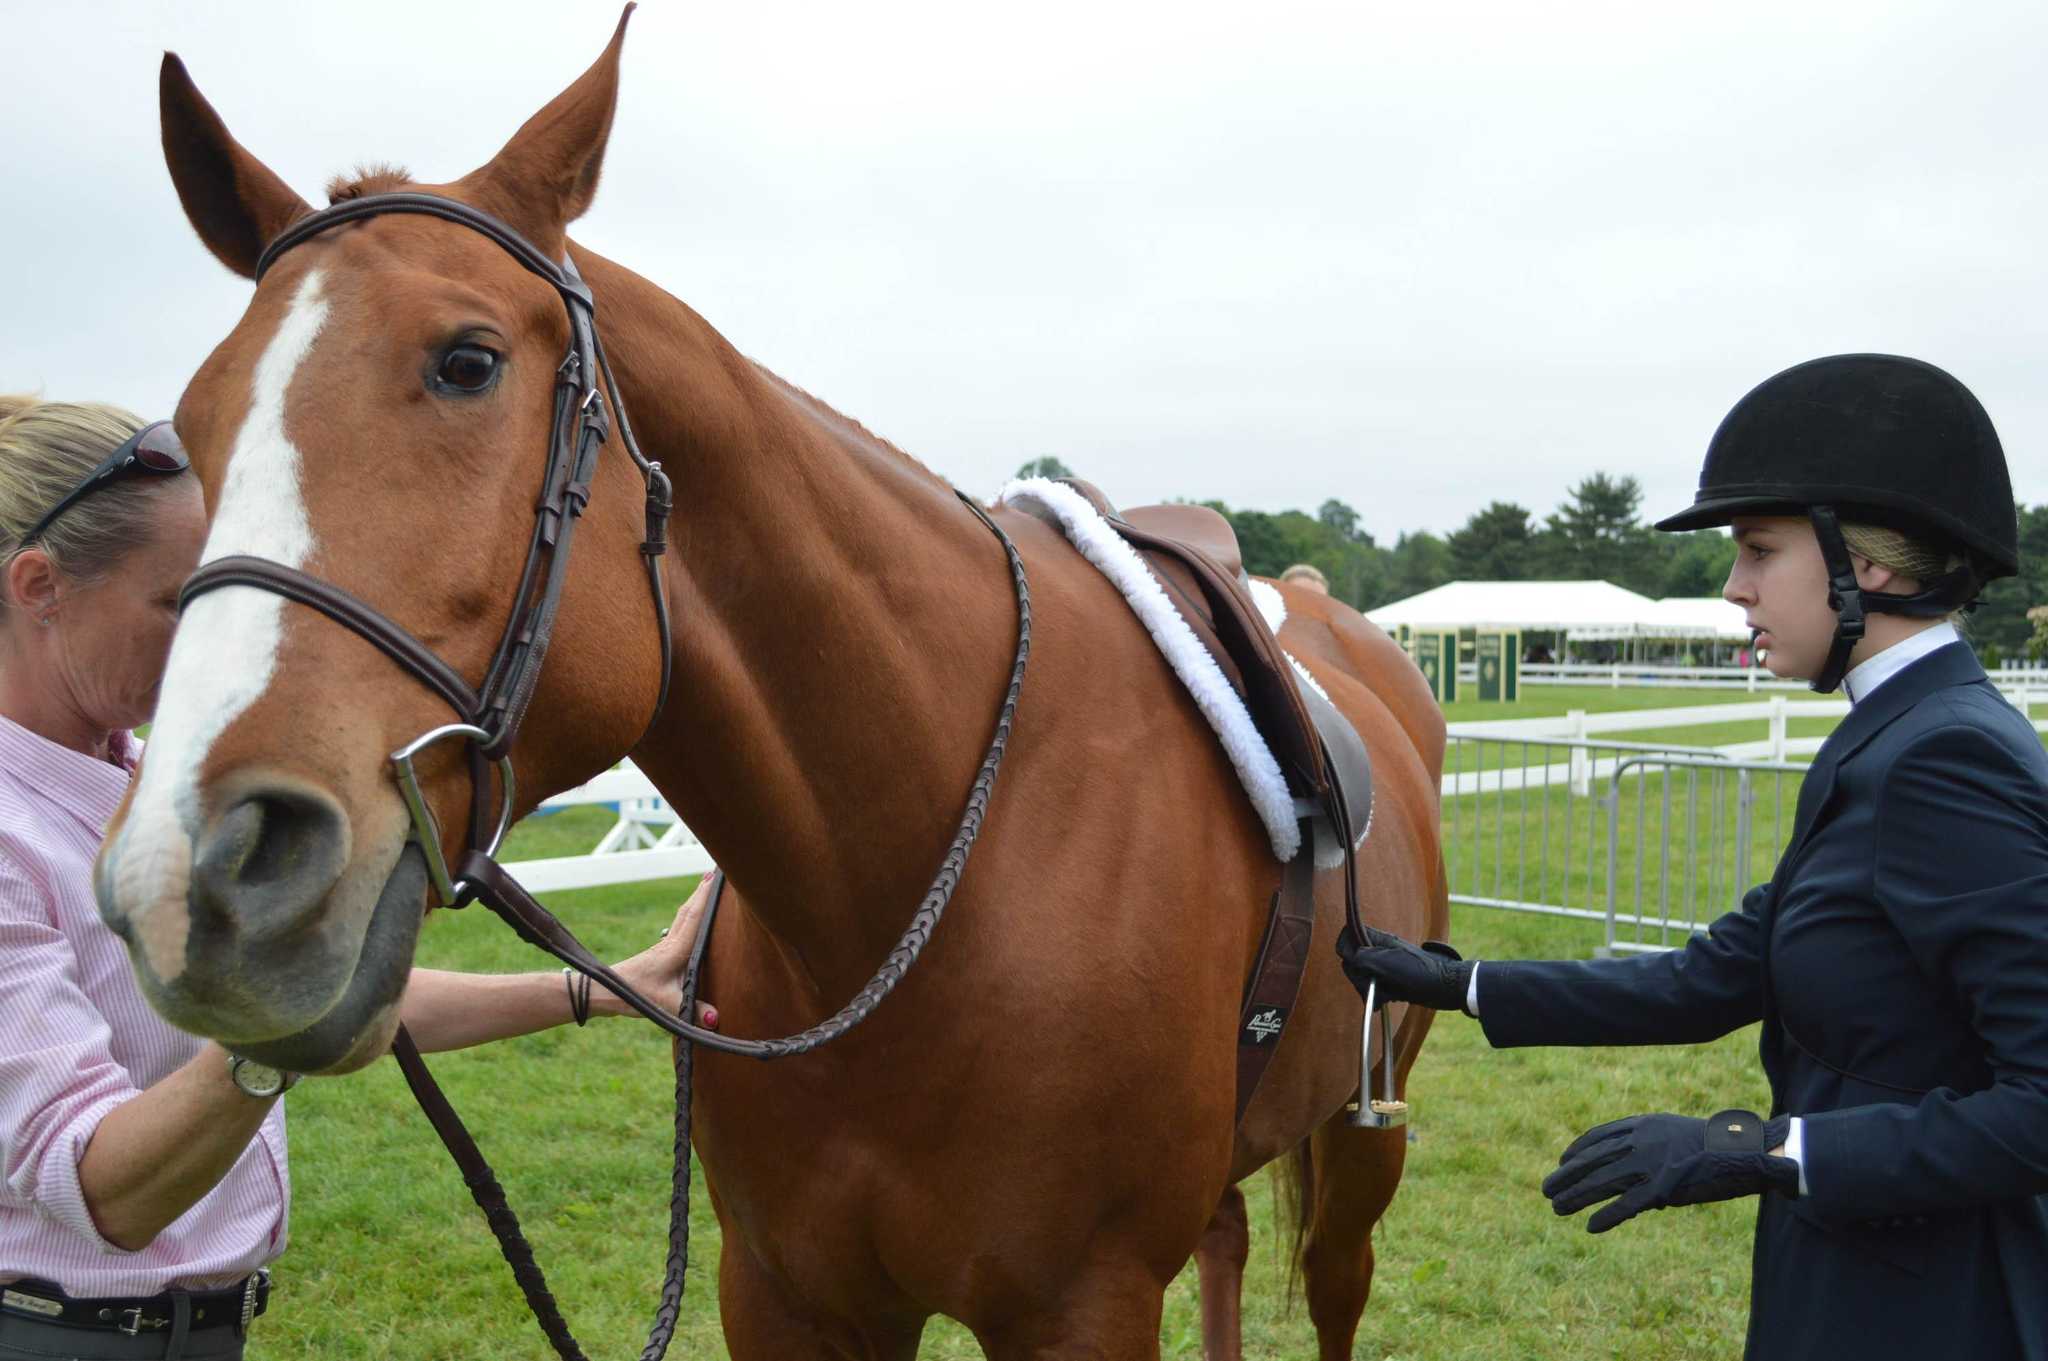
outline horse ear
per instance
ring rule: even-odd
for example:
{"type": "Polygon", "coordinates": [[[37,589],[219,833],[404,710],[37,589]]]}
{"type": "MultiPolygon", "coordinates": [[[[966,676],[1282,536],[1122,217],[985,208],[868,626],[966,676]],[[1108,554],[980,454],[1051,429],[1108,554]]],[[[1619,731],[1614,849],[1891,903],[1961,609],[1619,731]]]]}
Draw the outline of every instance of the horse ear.
{"type": "Polygon", "coordinates": [[[628,2],[606,49],[583,75],[523,125],[491,161],[458,183],[475,191],[487,207],[530,238],[536,246],[552,257],[561,253],[565,227],[587,210],[595,195],[616,104],[620,58],[628,21],[636,5],[628,2]]]}
{"type": "Polygon", "coordinates": [[[306,203],[269,169],[235,141],[210,103],[202,96],[176,54],[166,53],[160,72],[160,105],[162,140],[167,165],[188,219],[207,248],[231,270],[252,279],[262,250],[286,225],[310,210],[306,203]]]}

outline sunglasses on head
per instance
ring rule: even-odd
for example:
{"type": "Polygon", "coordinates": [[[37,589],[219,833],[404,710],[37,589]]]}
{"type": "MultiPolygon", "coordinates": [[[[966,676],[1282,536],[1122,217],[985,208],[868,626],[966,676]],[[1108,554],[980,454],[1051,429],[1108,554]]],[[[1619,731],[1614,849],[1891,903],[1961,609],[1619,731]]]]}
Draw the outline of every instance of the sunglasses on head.
{"type": "Polygon", "coordinates": [[[155,474],[177,474],[190,468],[189,459],[169,420],[149,423],[127,439],[81,480],[42,517],[21,541],[25,545],[40,538],[55,520],[81,500],[132,472],[155,474]]]}

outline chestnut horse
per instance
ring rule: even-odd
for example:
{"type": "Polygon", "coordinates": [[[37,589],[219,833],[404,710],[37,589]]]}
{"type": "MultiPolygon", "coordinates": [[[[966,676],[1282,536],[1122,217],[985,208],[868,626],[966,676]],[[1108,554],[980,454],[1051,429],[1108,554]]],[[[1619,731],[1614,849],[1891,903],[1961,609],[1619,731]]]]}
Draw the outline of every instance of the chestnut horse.
{"type": "MultiPolygon", "coordinates": [[[[1238,1285],[1248,1243],[1240,1179],[1290,1153],[1302,1175],[1301,1270],[1323,1357],[1347,1357],[1373,1272],[1371,1233],[1401,1176],[1403,1133],[1348,1128],[1362,1009],[1328,947],[1342,915],[1341,885],[1321,876],[1316,944],[1290,1025],[1244,1122],[1233,1111],[1238,1009],[1280,869],[1217,741],[1115,589],[1042,521],[996,510],[1029,569],[1035,643],[1004,771],[956,900],[917,968],[864,1025],[818,1051],[769,1065],[707,1052],[698,1062],[695,1137],[724,1235],[718,1298],[733,1357],[910,1357],[929,1316],[960,1319],[993,1357],[1157,1357],[1163,1289],[1196,1256],[1211,1356],[1236,1356],[1238,1285]]],[[[616,449],[599,462],[549,656],[514,757],[522,811],[631,754],[724,867],[733,888],[709,946],[708,980],[732,1035],[787,1034],[817,1022],[858,989],[893,943],[948,842],[1009,677],[1017,614],[1003,551],[942,480],[865,429],[747,360],[684,303],[564,235],[594,195],[615,103],[624,20],[600,60],[471,175],[430,187],[386,171],[331,188],[333,198],[410,187],[490,212],[587,279],[632,425],[676,486],[668,574],[674,697],[649,731],[663,662],[640,556],[644,485],[616,449]]],[[[568,322],[555,291],[478,232],[428,217],[387,215],[333,229],[283,255],[187,388],[176,414],[212,519],[205,559],[255,554],[325,578],[385,612],[476,684],[504,626],[530,530],[568,322]]],[[[272,593],[229,587],[193,600],[177,632],[145,766],[105,841],[99,899],[154,1006],[179,1025],[303,1071],[343,1072],[387,1051],[427,892],[386,754],[449,717],[439,698],[349,631],[272,593]]],[[[1338,602],[1281,586],[1290,613],[1281,638],[1358,727],[1376,764],[1376,817],[1356,869],[1369,918],[1412,939],[1446,931],[1437,806],[1443,723],[1415,668],[1386,637],[1338,602]]],[[[172,56],[161,85],[165,156],[191,224],[214,255],[242,275],[307,205],[233,138],[172,56]]],[[[462,828],[471,788],[461,753],[444,745],[421,758],[424,791],[443,828],[462,828]]],[[[1404,1082],[1431,1018],[1398,1007],[1397,1076],[1404,1082]]]]}

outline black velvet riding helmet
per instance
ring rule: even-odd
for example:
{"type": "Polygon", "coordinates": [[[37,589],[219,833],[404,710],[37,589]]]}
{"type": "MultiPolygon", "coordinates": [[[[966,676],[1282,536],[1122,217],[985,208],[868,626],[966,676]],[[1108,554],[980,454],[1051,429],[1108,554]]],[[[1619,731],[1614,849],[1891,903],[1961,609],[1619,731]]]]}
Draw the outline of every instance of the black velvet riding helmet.
{"type": "Polygon", "coordinates": [[[1792,367],[1758,385],[1728,413],[1708,448],[1694,505],[1655,524],[1658,530],[1683,530],[1727,524],[1735,516],[1826,503],[1852,520],[1880,523],[1954,543],[1978,559],[1983,581],[2017,572],[2017,515],[2002,448],[1987,412],[1963,384],[1932,364],[1895,355],[1855,354],[1820,358],[1792,367]]]}
{"type": "Polygon", "coordinates": [[[1758,385],[1729,412],[1709,444],[1693,506],[1655,524],[1665,532],[1723,525],[1743,514],[1805,514],[1811,518],[1830,574],[1830,597],[1839,619],[1835,647],[1813,688],[1827,694],[1837,686],[1868,610],[1931,617],[1971,604],[1984,582],[2017,573],[2017,513],[2001,444],[1988,414],[1966,387],[1946,372],[1920,360],[1878,353],[1823,357],[1789,368],[1758,385]],[[1885,525],[1957,549],[1968,563],[1909,596],[1860,591],[1838,528],[1841,519],[1885,525]]]}

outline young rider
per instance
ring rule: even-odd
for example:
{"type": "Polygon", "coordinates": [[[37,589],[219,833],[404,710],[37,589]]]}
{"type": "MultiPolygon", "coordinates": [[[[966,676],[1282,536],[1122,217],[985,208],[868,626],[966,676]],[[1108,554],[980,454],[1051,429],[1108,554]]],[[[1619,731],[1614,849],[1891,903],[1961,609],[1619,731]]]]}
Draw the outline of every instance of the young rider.
{"type": "Polygon", "coordinates": [[[1951,621],[1988,580],[2017,572],[2017,519],[2002,448],[1986,412],[1958,380],[1915,359],[1865,354],[1816,359],[1769,378],[1734,407],[1708,447],[1695,505],[1656,526],[1667,531],[1731,524],[1740,551],[1723,594],[1744,608],[1772,672],[1846,690],[1853,706],[1804,777],[1792,836],[1773,877],[1681,950],[1639,958],[1577,962],[1465,962],[1445,945],[1418,948],[1377,930],[1338,945],[1350,977],[1384,997],[1477,1016],[1493,1046],[1700,1043],[1756,1021],[1773,1111],[1637,1115],[1595,1127],[1569,1146],[1542,1188],[1560,1215],[1598,1205],[1588,1228],[1602,1233],[1644,1210],[1758,1195],[1748,1357],[1937,1356],[2048,1361],[2048,785],[2048,758],[2032,725],[1993,688],[1951,621]]]}

